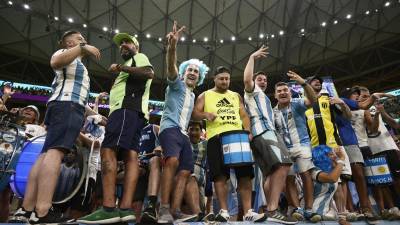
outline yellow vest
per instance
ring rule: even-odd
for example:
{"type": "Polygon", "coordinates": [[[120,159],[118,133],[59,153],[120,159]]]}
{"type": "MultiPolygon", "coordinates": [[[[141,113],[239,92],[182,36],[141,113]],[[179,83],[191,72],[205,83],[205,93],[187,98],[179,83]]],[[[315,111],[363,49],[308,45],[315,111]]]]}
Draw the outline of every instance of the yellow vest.
{"type": "Polygon", "coordinates": [[[238,94],[229,90],[223,94],[218,93],[212,90],[205,91],[205,100],[204,111],[213,113],[217,115],[216,119],[213,121],[206,121],[207,135],[207,139],[209,139],[216,135],[227,131],[238,130],[242,130],[242,123],[239,112],[240,106],[240,102],[238,94]]]}
{"type": "Polygon", "coordinates": [[[312,146],[313,147],[320,145],[326,145],[332,148],[342,144],[338,134],[335,121],[333,116],[332,105],[330,104],[329,97],[323,95],[319,97],[317,102],[313,104],[312,108],[309,108],[305,113],[312,146]]]}

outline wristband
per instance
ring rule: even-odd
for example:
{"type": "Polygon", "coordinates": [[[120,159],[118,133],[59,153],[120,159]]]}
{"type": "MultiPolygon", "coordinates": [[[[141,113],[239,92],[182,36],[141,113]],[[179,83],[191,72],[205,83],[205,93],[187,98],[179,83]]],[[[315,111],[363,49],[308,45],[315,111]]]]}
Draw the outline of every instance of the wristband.
{"type": "Polygon", "coordinates": [[[305,82],[302,84],[300,85],[303,87],[304,87],[308,84],[305,82]]]}
{"type": "Polygon", "coordinates": [[[122,67],[121,69],[122,65],[121,64],[117,64],[116,68],[120,71],[122,71],[122,67]]]}

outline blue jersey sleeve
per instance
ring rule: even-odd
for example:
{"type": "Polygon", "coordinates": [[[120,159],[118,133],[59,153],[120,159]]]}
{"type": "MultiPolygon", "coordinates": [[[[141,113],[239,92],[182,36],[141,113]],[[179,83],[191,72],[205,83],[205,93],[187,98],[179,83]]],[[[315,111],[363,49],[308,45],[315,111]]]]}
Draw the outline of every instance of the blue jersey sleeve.
{"type": "Polygon", "coordinates": [[[358,104],[356,101],[349,99],[345,98],[341,98],[347,105],[350,109],[351,110],[357,110],[359,109],[358,104]]]}

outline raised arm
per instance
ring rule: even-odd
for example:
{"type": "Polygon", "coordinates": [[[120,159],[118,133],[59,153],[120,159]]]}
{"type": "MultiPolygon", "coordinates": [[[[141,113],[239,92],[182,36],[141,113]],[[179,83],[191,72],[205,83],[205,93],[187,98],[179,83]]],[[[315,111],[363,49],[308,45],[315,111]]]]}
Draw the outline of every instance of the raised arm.
{"type": "Polygon", "coordinates": [[[362,102],[358,102],[358,107],[361,109],[368,110],[375,102],[377,100],[380,98],[385,97],[392,97],[394,96],[389,94],[383,93],[373,93],[368,99],[362,102]]]}
{"type": "Polygon", "coordinates": [[[381,114],[383,121],[385,122],[391,127],[395,129],[400,129],[400,124],[397,122],[386,112],[384,107],[383,104],[378,104],[376,107],[377,109],[381,114]]]}
{"type": "Polygon", "coordinates": [[[250,55],[249,59],[244,71],[244,77],[243,79],[246,93],[247,92],[252,92],[254,88],[253,73],[254,75],[254,64],[255,60],[259,58],[263,58],[267,57],[268,51],[267,53],[268,47],[263,46],[255,52],[250,55]]]}
{"type": "Polygon", "coordinates": [[[83,55],[87,55],[94,56],[98,61],[100,58],[100,51],[95,47],[87,44],[83,46],[78,45],[74,47],[67,49],[66,49],[60,53],[56,54],[53,55],[50,61],[50,64],[53,69],[59,69],[66,66],[70,64],[79,56],[83,55]]]}
{"type": "Polygon", "coordinates": [[[169,80],[175,80],[178,75],[177,60],[177,55],[176,51],[177,43],[181,34],[185,28],[185,26],[183,26],[179,29],[177,29],[177,21],[174,21],[173,28],[171,32],[167,34],[167,51],[166,55],[167,75],[169,80]]]}
{"type": "Polygon", "coordinates": [[[350,120],[352,116],[350,108],[347,105],[343,100],[337,97],[332,97],[331,96],[330,101],[331,104],[335,104],[339,106],[341,111],[346,119],[350,120]]]}
{"type": "Polygon", "coordinates": [[[306,98],[304,102],[307,107],[311,107],[312,104],[317,101],[317,97],[313,89],[312,88],[301,76],[294,72],[289,70],[287,74],[290,79],[295,81],[303,87],[305,94],[306,98]]]}

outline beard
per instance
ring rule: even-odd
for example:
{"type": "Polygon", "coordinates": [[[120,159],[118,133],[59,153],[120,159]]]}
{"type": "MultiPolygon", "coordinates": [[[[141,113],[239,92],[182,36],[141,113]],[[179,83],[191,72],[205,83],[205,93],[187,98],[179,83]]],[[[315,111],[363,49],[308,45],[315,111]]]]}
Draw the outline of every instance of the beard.
{"type": "Polygon", "coordinates": [[[131,49],[125,49],[129,51],[128,52],[121,54],[121,57],[126,61],[133,57],[135,54],[135,52],[131,49]]]}

